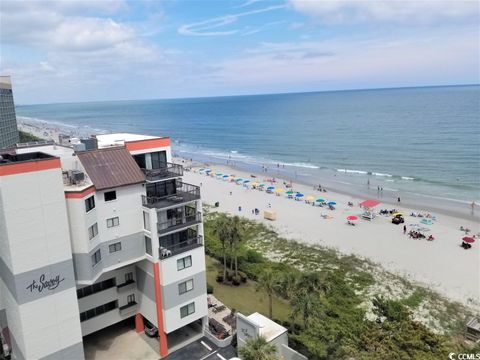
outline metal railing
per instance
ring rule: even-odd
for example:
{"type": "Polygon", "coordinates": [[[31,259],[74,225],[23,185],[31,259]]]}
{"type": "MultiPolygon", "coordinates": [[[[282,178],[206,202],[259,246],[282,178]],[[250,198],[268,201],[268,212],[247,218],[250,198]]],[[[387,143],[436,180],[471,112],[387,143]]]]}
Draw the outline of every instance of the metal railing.
{"type": "Polygon", "coordinates": [[[142,205],[148,207],[162,208],[167,207],[178,204],[200,199],[200,187],[190,184],[184,183],[180,181],[177,181],[176,192],[177,193],[160,196],[150,196],[142,195],[142,205]]]}
{"type": "Polygon", "coordinates": [[[160,237],[159,259],[165,259],[172,256],[191,250],[198,247],[203,246],[203,237],[199,235],[198,236],[176,243],[178,244],[169,245],[164,243],[160,237]]]}
{"type": "Polygon", "coordinates": [[[182,217],[170,219],[167,222],[157,223],[158,234],[162,234],[176,230],[184,227],[193,225],[201,222],[201,212],[196,212],[196,213],[182,217]]]}
{"type": "Polygon", "coordinates": [[[179,177],[183,176],[183,166],[176,164],[167,162],[165,163],[161,163],[161,167],[157,169],[141,169],[144,173],[146,177],[147,181],[151,181],[152,182],[174,177],[179,177]]]}

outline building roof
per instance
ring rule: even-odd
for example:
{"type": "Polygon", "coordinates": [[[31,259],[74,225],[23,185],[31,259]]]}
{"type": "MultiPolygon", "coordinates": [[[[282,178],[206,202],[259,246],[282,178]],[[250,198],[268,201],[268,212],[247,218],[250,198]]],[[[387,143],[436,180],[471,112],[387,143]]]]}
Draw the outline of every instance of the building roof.
{"type": "Polygon", "coordinates": [[[255,323],[259,326],[259,335],[265,338],[268,343],[284,333],[287,332],[287,329],[268,318],[257,312],[248,316],[247,319],[255,323]]]}
{"type": "Polygon", "coordinates": [[[162,137],[154,136],[144,135],[128,133],[115,133],[111,134],[104,134],[95,136],[98,142],[98,148],[106,148],[116,146],[123,146],[127,142],[135,141],[156,139],[162,137]]]}
{"type": "Polygon", "coordinates": [[[107,189],[122,186],[140,183],[145,181],[145,176],[129,152],[123,147],[112,148],[88,151],[76,153],[79,159],[93,184],[97,190],[107,189]]]}

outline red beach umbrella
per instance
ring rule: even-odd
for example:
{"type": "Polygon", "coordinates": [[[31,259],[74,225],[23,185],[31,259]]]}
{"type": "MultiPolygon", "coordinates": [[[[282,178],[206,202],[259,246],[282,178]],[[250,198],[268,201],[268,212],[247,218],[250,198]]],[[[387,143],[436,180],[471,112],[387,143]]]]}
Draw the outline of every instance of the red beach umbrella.
{"type": "Polygon", "coordinates": [[[356,216],[348,216],[347,219],[349,221],[354,221],[358,220],[358,217],[356,216]]]}
{"type": "Polygon", "coordinates": [[[463,241],[467,243],[474,243],[475,241],[475,239],[471,237],[466,236],[462,238],[463,241]]]}

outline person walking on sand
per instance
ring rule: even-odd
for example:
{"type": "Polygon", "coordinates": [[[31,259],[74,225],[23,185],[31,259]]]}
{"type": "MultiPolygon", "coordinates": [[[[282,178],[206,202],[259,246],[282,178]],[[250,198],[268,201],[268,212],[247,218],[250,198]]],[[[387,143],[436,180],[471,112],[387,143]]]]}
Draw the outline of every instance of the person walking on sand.
{"type": "Polygon", "coordinates": [[[401,200],[399,196],[397,200],[398,204],[400,204],[401,200]]]}
{"type": "Polygon", "coordinates": [[[471,212],[473,216],[475,208],[476,204],[475,201],[472,201],[471,206],[471,212]]]}
{"type": "Polygon", "coordinates": [[[405,224],[403,227],[403,231],[405,235],[406,233],[406,231],[407,229],[405,224]]]}

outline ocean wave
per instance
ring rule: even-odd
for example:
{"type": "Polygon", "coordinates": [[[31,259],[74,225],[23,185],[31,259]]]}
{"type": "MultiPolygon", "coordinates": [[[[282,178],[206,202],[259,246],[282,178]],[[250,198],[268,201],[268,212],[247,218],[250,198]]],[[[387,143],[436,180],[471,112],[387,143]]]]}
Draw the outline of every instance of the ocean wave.
{"type": "Polygon", "coordinates": [[[343,169],[335,169],[339,172],[349,173],[360,174],[365,175],[369,173],[366,171],[359,170],[343,169]]]}
{"type": "Polygon", "coordinates": [[[401,175],[401,179],[406,180],[414,180],[416,179],[412,177],[402,176],[401,175]]]}
{"type": "Polygon", "coordinates": [[[372,172],[371,174],[375,176],[386,177],[393,177],[393,175],[386,173],[382,173],[372,172]]]}

